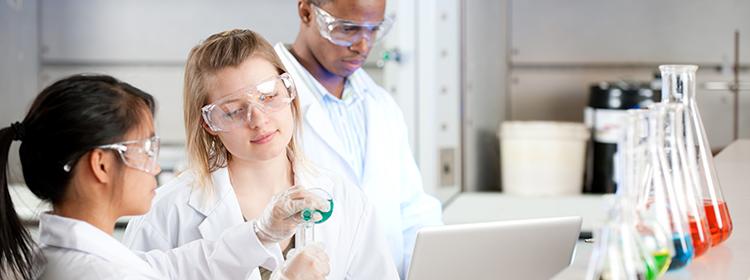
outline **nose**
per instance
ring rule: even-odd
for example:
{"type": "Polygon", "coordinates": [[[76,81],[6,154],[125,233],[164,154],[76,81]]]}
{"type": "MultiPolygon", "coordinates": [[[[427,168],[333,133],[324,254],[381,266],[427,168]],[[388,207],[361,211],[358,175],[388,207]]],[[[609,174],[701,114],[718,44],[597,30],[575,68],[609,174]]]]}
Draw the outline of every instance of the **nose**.
{"type": "Polygon", "coordinates": [[[158,162],[155,164],[155,168],[153,172],[154,175],[158,175],[162,170],[160,164],[158,162]]]}
{"type": "Polygon", "coordinates": [[[350,50],[355,52],[358,54],[363,55],[367,55],[371,46],[371,40],[372,40],[370,35],[366,33],[356,42],[353,43],[349,48],[350,50]]]}
{"type": "Polygon", "coordinates": [[[248,117],[247,115],[248,121],[249,119],[248,126],[252,129],[256,129],[264,125],[267,121],[267,117],[266,113],[260,106],[253,104],[248,112],[248,117]]]}

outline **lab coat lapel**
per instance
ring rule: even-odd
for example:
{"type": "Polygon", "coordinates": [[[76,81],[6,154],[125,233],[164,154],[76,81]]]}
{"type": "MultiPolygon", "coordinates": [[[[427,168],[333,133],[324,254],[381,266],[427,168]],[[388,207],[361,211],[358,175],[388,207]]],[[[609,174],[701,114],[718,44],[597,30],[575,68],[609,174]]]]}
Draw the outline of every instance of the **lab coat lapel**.
{"type": "Polygon", "coordinates": [[[310,91],[306,91],[306,94],[300,94],[300,99],[304,120],[312,129],[341,159],[345,161],[344,152],[342,149],[344,148],[343,144],[334,130],[330,119],[310,91]]]}
{"type": "Polygon", "coordinates": [[[366,148],[364,160],[364,169],[360,186],[365,192],[368,192],[369,182],[378,179],[372,177],[378,174],[390,174],[384,171],[385,166],[380,166],[385,162],[382,158],[389,153],[395,152],[382,149],[389,146],[386,140],[390,132],[382,126],[382,115],[376,115],[378,108],[378,101],[374,99],[375,95],[368,92],[370,90],[377,90],[377,86],[369,83],[361,77],[361,69],[350,76],[352,84],[358,91],[362,89],[365,107],[367,133],[366,142],[366,148]]]}
{"type": "MultiPolygon", "coordinates": [[[[245,222],[239,203],[229,178],[228,168],[224,167],[217,170],[211,174],[213,185],[213,193],[210,193],[207,188],[201,188],[194,186],[188,203],[191,207],[206,217],[198,226],[201,238],[211,241],[216,241],[226,229],[245,222]]],[[[271,252],[275,259],[280,263],[284,260],[281,248],[276,244],[272,247],[271,252]]]]}
{"type": "Polygon", "coordinates": [[[198,228],[202,238],[209,240],[217,240],[223,231],[230,227],[244,222],[239,204],[231,185],[227,168],[220,168],[212,173],[213,192],[204,187],[193,186],[193,189],[188,204],[197,211],[204,215],[205,219],[199,224],[198,228]]]}

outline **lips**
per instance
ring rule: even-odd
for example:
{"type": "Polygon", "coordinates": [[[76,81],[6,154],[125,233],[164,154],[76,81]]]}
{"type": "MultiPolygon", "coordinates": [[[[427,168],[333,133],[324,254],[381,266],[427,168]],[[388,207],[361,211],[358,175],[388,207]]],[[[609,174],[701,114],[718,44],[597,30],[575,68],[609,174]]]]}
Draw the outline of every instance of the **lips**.
{"type": "Polygon", "coordinates": [[[357,66],[357,67],[361,66],[364,62],[366,60],[362,59],[344,59],[343,62],[353,66],[357,66]]]}
{"type": "Polygon", "coordinates": [[[259,135],[251,139],[251,143],[258,144],[263,144],[271,141],[275,135],[276,131],[272,131],[274,132],[264,133],[259,135]]]}

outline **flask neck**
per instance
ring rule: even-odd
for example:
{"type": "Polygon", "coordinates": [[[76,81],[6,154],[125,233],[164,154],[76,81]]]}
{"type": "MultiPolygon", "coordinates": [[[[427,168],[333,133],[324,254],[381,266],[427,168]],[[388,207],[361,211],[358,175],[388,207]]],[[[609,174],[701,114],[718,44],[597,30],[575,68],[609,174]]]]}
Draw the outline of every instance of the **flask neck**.
{"type": "Polygon", "coordinates": [[[689,65],[665,65],[660,67],[662,79],[662,102],[667,103],[680,103],[687,104],[693,101],[695,97],[696,86],[695,85],[695,77],[697,66],[689,65]]]}

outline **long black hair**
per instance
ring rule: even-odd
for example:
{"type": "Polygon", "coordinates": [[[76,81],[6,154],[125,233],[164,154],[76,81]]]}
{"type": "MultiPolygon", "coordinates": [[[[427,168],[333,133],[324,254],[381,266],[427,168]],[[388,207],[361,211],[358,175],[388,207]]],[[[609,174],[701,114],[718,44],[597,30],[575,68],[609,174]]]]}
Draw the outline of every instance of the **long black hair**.
{"type": "Polygon", "coordinates": [[[106,75],[75,75],[56,82],[43,90],[36,98],[22,122],[16,122],[7,127],[0,129],[0,276],[16,276],[25,279],[32,279],[36,254],[34,242],[18,217],[10,197],[7,179],[8,154],[11,143],[15,140],[21,141],[19,152],[23,174],[26,184],[33,194],[43,200],[55,204],[60,203],[71,178],[75,164],[81,156],[97,146],[121,141],[125,134],[143,121],[144,112],[155,114],[155,102],[152,96],[128,84],[106,75]]]}

